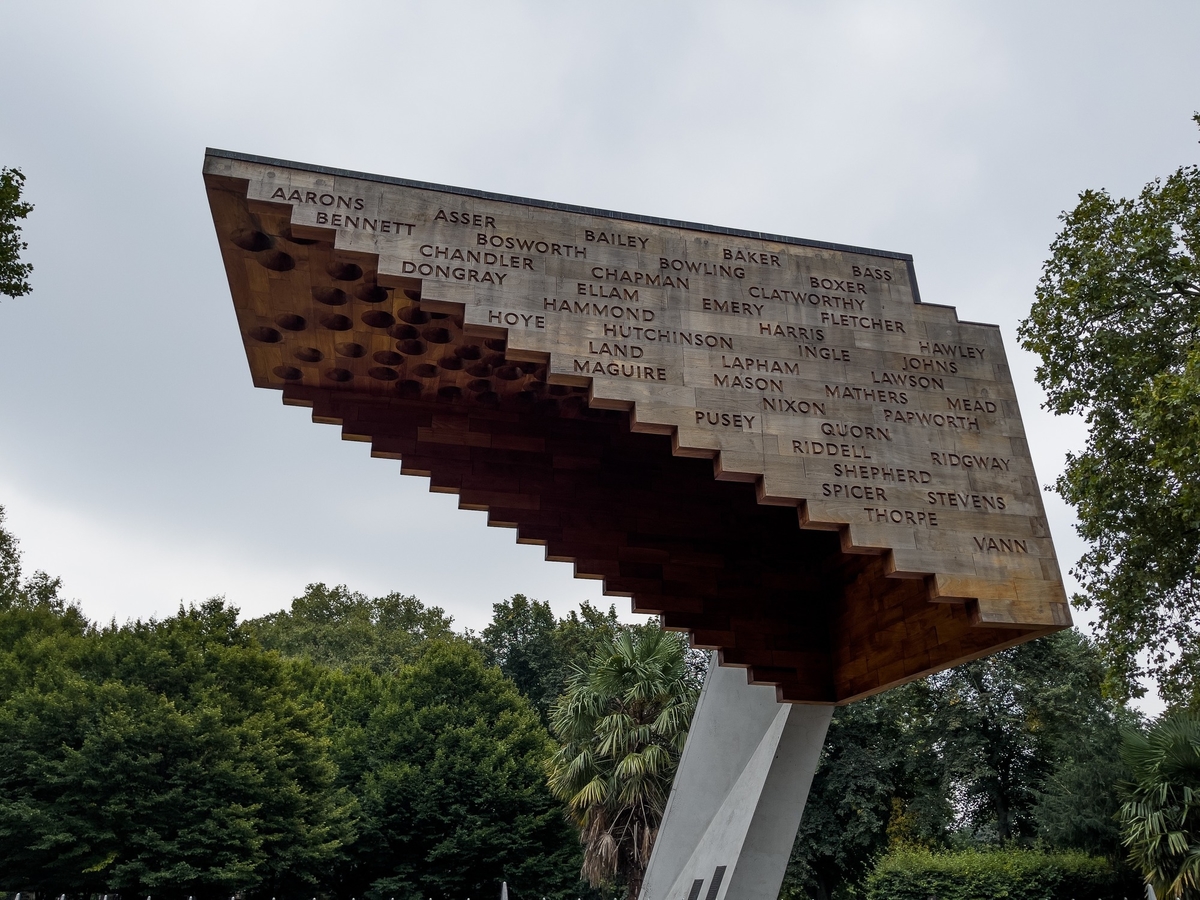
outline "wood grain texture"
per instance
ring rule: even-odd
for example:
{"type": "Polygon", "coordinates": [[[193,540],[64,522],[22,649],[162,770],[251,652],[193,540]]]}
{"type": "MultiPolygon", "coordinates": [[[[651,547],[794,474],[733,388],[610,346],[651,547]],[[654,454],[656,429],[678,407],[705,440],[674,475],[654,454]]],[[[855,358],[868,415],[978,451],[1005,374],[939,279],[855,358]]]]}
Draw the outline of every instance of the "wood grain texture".
{"type": "Polygon", "coordinates": [[[775,684],[781,701],[839,704],[1070,625],[1070,616],[998,328],[958,320],[953,308],[916,303],[910,260],[894,254],[762,238],[316,170],[290,164],[211,154],[204,165],[210,204],[254,384],[283,391],[284,403],[312,407],[314,421],[340,425],[345,439],[369,442],[373,456],[401,461],[402,472],[429,478],[432,491],[458,493],[462,507],[488,511],[490,524],[516,528],[519,542],[544,544],[549,559],[574,561],[577,576],[603,579],[606,593],[631,597],[635,611],[659,614],[666,627],[690,631],[694,645],[719,649],[722,664],[746,667],[751,682],[775,684]]]}

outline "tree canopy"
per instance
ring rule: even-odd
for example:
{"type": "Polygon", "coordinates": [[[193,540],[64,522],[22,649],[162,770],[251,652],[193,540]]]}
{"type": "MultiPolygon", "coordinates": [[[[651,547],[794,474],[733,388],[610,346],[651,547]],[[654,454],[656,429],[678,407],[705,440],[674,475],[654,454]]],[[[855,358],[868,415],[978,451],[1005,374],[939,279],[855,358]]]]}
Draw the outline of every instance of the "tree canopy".
{"type": "Polygon", "coordinates": [[[854,885],[862,885],[884,850],[903,848],[985,850],[1016,846],[1076,850],[1118,861],[1122,854],[1115,816],[1118,806],[1116,783],[1127,775],[1119,754],[1121,729],[1135,721],[1119,702],[1102,694],[1103,664],[1094,645],[1070,629],[835,710],[800,826],[782,895],[827,900],[854,885]]]}
{"type": "Polygon", "coordinates": [[[397,593],[372,599],[345,589],[313,585],[284,613],[246,624],[220,599],[189,607],[166,619],[98,627],[58,596],[59,582],[40,573],[23,578],[20,553],[0,511],[0,860],[0,889],[77,895],[116,892],[133,896],[256,897],[407,898],[490,896],[507,879],[516,897],[580,897],[578,840],[546,782],[544,767],[554,747],[531,702],[463,636],[453,634],[443,612],[397,593]],[[261,634],[281,650],[262,647],[261,634]]]}
{"type": "Polygon", "coordinates": [[[556,618],[548,603],[517,594],[507,600],[493,604],[493,618],[480,635],[481,647],[488,662],[498,667],[537,708],[545,723],[549,724],[551,706],[566,687],[567,679],[573,670],[586,664],[598,646],[613,639],[623,629],[612,606],[604,611],[584,601],[578,611],[572,610],[561,620],[556,618]]]}
{"type": "Polygon", "coordinates": [[[1022,345],[1042,358],[1036,373],[1053,413],[1084,415],[1089,431],[1087,447],[1069,455],[1055,488],[1078,512],[1078,531],[1090,544],[1075,570],[1085,590],[1072,599],[1081,609],[1097,608],[1100,642],[1111,664],[1112,687],[1126,694],[1140,694],[1139,676],[1154,675],[1168,700],[1184,703],[1200,683],[1200,168],[1192,164],[1148,184],[1135,199],[1115,199],[1103,190],[1084,190],[1075,208],[1062,216],[1063,228],[1051,246],[1029,317],[1019,326],[1022,345]]]}
{"type": "Polygon", "coordinates": [[[380,673],[394,670],[397,666],[415,659],[424,641],[434,638],[447,639],[453,637],[452,620],[440,607],[426,607],[414,596],[394,592],[374,599],[341,585],[330,588],[321,582],[307,585],[304,594],[292,600],[290,608],[249,621],[247,625],[265,648],[277,650],[286,656],[306,659],[319,664],[347,669],[361,667],[380,673]]]}
{"type": "MultiPolygon", "coordinates": [[[[247,622],[218,598],[163,619],[98,626],[62,598],[60,582],[40,572],[27,576],[0,509],[0,868],[0,890],[195,898],[419,900],[492,896],[504,880],[515,900],[635,895],[691,718],[704,667],[682,638],[650,624],[626,625],[591,605],[557,619],[546,604],[518,595],[496,604],[483,635],[455,634],[444,612],[400,593],[371,598],[342,586],[312,585],[283,612],[247,622]],[[548,702],[557,743],[538,716],[538,704],[548,702]],[[578,880],[583,869],[602,885],[595,890],[578,880]]],[[[795,846],[783,896],[826,900],[863,894],[884,865],[888,885],[964,870],[1020,870],[1009,851],[1081,851],[1079,872],[1121,874],[1116,783],[1132,778],[1118,752],[1121,727],[1136,721],[1117,697],[1102,694],[1103,664],[1093,643],[1068,630],[836,710],[795,846]]],[[[1178,797],[1197,786],[1172,775],[1178,797]]]]}
{"type": "Polygon", "coordinates": [[[142,895],[172,888],[207,897],[267,885],[279,890],[316,883],[323,868],[352,836],[353,797],[333,786],[336,771],[325,750],[321,709],[288,691],[286,665],[252,644],[236,624],[236,612],[213,600],[166,620],[95,631],[41,609],[11,609],[0,615],[4,651],[0,669],[24,676],[6,678],[0,708],[0,855],[19,887],[62,893],[116,890],[142,895]]]}
{"type": "Polygon", "coordinates": [[[25,177],[19,168],[0,168],[0,293],[15,298],[29,293],[31,289],[28,279],[32,272],[32,265],[21,260],[21,251],[27,248],[27,244],[21,238],[21,220],[25,219],[33,209],[32,204],[22,201],[25,177]]]}

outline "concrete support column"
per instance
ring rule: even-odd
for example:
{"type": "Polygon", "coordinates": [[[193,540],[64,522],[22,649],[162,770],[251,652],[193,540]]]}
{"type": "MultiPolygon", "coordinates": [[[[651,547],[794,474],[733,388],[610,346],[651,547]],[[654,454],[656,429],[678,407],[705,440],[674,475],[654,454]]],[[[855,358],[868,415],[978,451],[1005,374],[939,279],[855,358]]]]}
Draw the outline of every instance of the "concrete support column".
{"type": "Polygon", "coordinates": [[[638,900],[773,900],[777,897],[834,707],[778,704],[773,687],[747,684],[745,669],[718,667],[714,653],[638,900]]]}

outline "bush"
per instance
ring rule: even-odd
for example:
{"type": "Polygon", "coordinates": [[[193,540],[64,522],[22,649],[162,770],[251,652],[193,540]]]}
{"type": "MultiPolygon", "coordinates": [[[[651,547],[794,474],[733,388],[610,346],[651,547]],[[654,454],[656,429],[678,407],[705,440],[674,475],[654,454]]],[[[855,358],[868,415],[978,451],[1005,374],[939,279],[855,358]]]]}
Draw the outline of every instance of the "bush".
{"type": "Polygon", "coordinates": [[[936,853],[916,848],[891,851],[880,860],[866,882],[868,900],[990,900],[994,897],[1015,900],[1140,900],[1145,891],[1136,875],[1101,858],[1074,851],[1046,852],[1023,850],[968,851],[948,853],[936,853]]]}

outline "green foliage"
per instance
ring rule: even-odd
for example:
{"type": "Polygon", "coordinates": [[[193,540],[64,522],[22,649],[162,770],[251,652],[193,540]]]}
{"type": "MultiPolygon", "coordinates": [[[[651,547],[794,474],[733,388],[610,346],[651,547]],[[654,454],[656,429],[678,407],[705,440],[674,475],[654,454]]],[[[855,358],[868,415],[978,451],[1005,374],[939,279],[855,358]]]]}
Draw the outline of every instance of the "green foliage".
{"type": "Polygon", "coordinates": [[[453,639],[452,620],[439,607],[426,607],[415,597],[394,592],[382,597],[369,598],[342,585],[330,588],[321,583],[309,584],[303,595],[292,600],[290,609],[249,621],[247,625],[265,648],[277,650],[286,656],[310,660],[321,665],[343,668],[365,667],[378,673],[394,670],[398,665],[415,659],[424,641],[431,639],[453,639]]]}
{"type": "Polygon", "coordinates": [[[941,792],[941,770],[928,725],[932,711],[928,687],[917,682],[835,710],[790,859],[781,895],[785,898],[811,897],[827,900],[843,885],[862,882],[875,858],[886,849],[890,839],[924,844],[941,841],[950,812],[941,792]]]}
{"type": "Polygon", "coordinates": [[[1120,729],[1134,719],[1119,703],[1102,695],[1103,666],[1095,647],[1075,631],[1064,631],[837,710],[824,747],[784,883],[783,896],[825,898],[843,894],[860,884],[878,856],[888,847],[993,848],[1008,844],[1074,849],[1115,859],[1121,854],[1115,783],[1127,775],[1119,755],[1120,729]]]}
{"type": "Polygon", "coordinates": [[[285,663],[258,648],[236,624],[236,611],[211,601],[166,620],[98,631],[83,628],[67,610],[16,608],[0,612],[0,670],[6,674],[0,705],[0,858],[4,858],[6,887],[56,892],[120,890],[138,895],[170,888],[198,895],[268,887],[279,891],[313,884],[352,835],[353,798],[333,786],[336,770],[327,755],[321,710],[296,698],[285,663]]]}
{"type": "Polygon", "coordinates": [[[551,751],[549,738],[532,707],[496,669],[487,667],[479,654],[463,642],[430,641],[415,660],[390,676],[363,671],[324,673],[315,689],[334,716],[335,754],[344,782],[361,800],[360,838],[335,873],[341,895],[404,898],[490,896],[504,879],[530,897],[574,897],[578,850],[561,810],[546,786],[543,767],[551,751]]]}
{"type": "Polygon", "coordinates": [[[1150,184],[1134,199],[1114,199],[1104,191],[1085,191],[1053,243],[1030,314],[1018,330],[1024,347],[1042,356],[1037,377],[1055,414],[1083,414],[1090,429],[1085,450],[1070,454],[1055,489],[1078,511],[1078,531],[1091,545],[1074,571],[1086,590],[1072,599],[1082,609],[1098,608],[1101,644],[1110,662],[1113,688],[1126,695],[1141,693],[1136,679],[1147,674],[1157,677],[1166,698],[1184,703],[1200,683],[1200,390],[1200,168],[1192,164],[1150,184]]]}
{"type": "Polygon", "coordinates": [[[578,612],[572,611],[562,620],[556,619],[548,603],[517,594],[508,600],[493,604],[493,619],[480,635],[483,652],[489,664],[498,666],[535,705],[544,722],[548,724],[551,706],[564,689],[570,670],[585,664],[600,644],[615,637],[622,628],[612,606],[605,612],[584,602],[578,612]]]}
{"type": "Polygon", "coordinates": [[[1019,849],[938,853],[918,848],[904,848],[891,851],[881,859],[866,882],[866,897],[870,900],[1039,900],[1119,900],[1139,900],[1142,892],[1137,879],[1113,866],[1109,861],[1076,851],[1052,853],[1019,849]]]}
{"type": "Polygon", "coordinates": [[[1120,809],[1123,840],[1129,851],[1130,860],[1145,876],[1161,900],[1186,900],[1200,896],[1200,718],[1191,713],[1179,713],[1160,720],[1144,734],[1134,731],[1126,732],[1122,753],[1132,773],[1131,781],[1124,786],[1125,801],[1120,809]]]}
{"type": "Polygon", "coordinates": [[[58,578],[52,578],[42,571],[38,571],[28,578],[22,579],[22,566],[18,540],[5,527],[6,516],[4,507],[0,505],[0,611],[16,607],[33,608],[44,607],[61,611],[65,607],[59,596],[62,581],[58,578]]]}
{"type": "Polygon", "coordinates": [[[686,645],[680,636],[662,631],[654,624],[625,630],[599,647],[586,668],[576,668],[552,711],[552,728],[561,745],[547,766],[551,791],[567,803],[571,817],[580,828],[584,851],[582,875],[594,888],[620,879],[626,883],[628,900],[636,899],[698,697],[686,664],[686,645]]]}
{"type": "MultiPolygon", "coordinates": [[[[287,612],[240,624],[235,611],[216,599],[167,619],[98,629],[58,597],[59,583],[42,573],[24,579],[17,541],[4,527],[0,511],[0,889],[50,893],[197,896],[407,898],[491,896],[506,879],[518,897],[580,897],[578,840],[544,778],[553,745],[530,702],[466,640],[454,634],[443,611],[398,594],[371,599],[340,586],[311,585],[287,612]]],[[[555,646],[575,652],[617,629],[614,616],[588,609],[555,625],[555,646]]]]}
{"type": "Polygon", "coordinates": [[[0,168],[0,293],[15,298],[29,293],[31,289],[28,279],[32,271],[32,265],[21,261],[20,252],[28,247],[21,239],[21,227],[19,220],[25,219],[33,209],[32,205],[21,200],[25,177],[18,168],[0,168]]]}
{"type": "Polygon", "coordinates": [[[1076,631],[1064,631],[930,677],[929,686],[935,700],[930,724],[945,770],[946,793],[955,804],[959,828],[984,845],[1052,838],[1056,845],[1115,855],[1118,838],[1111,819],[1117,807],[1112,786],[1123,771],[1118,756],[1120,726],[1130,720],[1119,704],[1102,696],[1102,669],[1094,648],[1076,631]],[[1080,790],[1099,772],[1110,778],[1108,790],[1092,793],[1080,790]]]}

